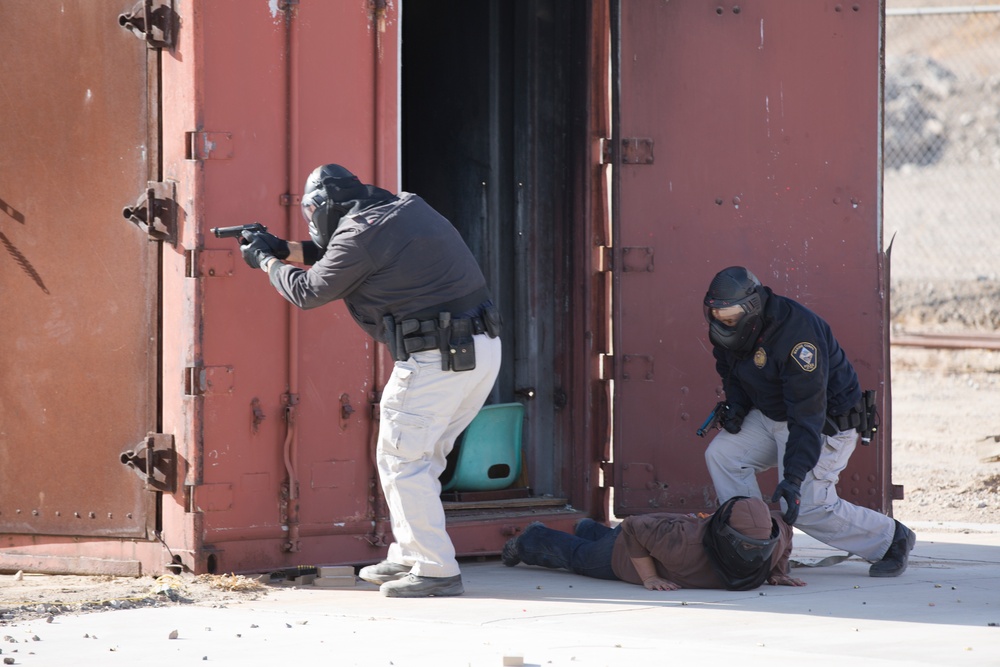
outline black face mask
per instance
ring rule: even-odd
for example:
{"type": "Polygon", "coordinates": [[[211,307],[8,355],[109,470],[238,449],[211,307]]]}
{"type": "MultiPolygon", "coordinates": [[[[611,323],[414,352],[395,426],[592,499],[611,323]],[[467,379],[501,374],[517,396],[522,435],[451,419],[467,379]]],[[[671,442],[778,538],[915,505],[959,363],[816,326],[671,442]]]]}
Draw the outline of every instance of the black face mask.
{"type": "Polygon", "coordinates": [[[310,237],[313,242],[323,250],[327,247],[343,216],[349,212],[348,208],[329,199],[325,199],[318,205],[312,206],[311,215],[303,205],[303,213],[307,220],[310,237]]]}
{"type": "Polygon", "coordinates": [[[709,337],[712,344],[730,351],[741,357],[747,356],[753,348],[763,328],[763,318],[759,312],[747,313],[733,326],[729,326],[719,321],[712,316],[710,307],[705,306],[705,315],[709,325],[709,337]]]}
{"type": "Polygon", "coordinates": [[[727,524],[734,504],[745,497],[738,496],[729,499],[714,513],[705,532],[703,543],[713,568],[723,581],[728,590],[751,590],[761,585],[767,577],[771,568],[770,559],[776,546],[780,532],[776,521],[772,520],[772,529],[769,539],[759,540],[743,535],[727,524]]]}
{"type": "Polygon", "coordinates": [[[328,164],[316,168],[308,177],[305,184],[301,207],[304,220],[308,223],[310,236],[314,243],[322,249],[327,247],[342,217],[348,213],[358,200],[364,199],[368,194],[368,188],[349,170],[337,164],[328,164]]]}
{"type": "Polygon", "coordinates": [[[719,272],[713,279],[703,301],[704,315],[709,325],[709,338],[713,345],[731,351],[742,358],[750,354],[764,326],[763,313],[767,297],[767,293],[756,276],[743,267],[734,266],[719,272]],[[737,307],[743,311],[743,316],[734,326],[727,325],[713,317],[712,310],[737,307]]]}

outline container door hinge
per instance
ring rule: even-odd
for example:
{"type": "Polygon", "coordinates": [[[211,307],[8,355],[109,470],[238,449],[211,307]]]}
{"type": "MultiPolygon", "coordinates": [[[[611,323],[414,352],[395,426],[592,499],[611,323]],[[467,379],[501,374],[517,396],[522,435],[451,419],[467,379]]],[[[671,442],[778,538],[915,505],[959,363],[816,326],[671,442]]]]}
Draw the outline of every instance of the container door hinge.
{"type": "Polygon", "coordinates": [[[599,153],[598,158],[598,163],[602,165],[612,163],[614,158],[613,153],[613,143],[611,139],[602,137],[599,140],[598,149],[599,153]]]}
{"type": "Polygon", "coordinates": [[[175,243],[177,221],[176,184],[170,180],[166,182],[148,182],[146,191],[138,197],[134,206],[123,208],[123,216],[148,234],[151,240],[164,241],[175,243]]]}
{"type": "Polygon", "coordinates": [[[186,159],[199,161],[233,159],[234,153],[232,134],[228,132],[186,131],[186,159]]]}
{"type": "Polygon", "coordinates": [[[185,395],[194,396],[231,395],[234,390],[234,366],[192,366],[185,368],[185,395]]]}
{"type": "Polygon", "coordinates": [[[144,40],[149,48],[169,48],[174,46],[179,22],[179,18],[173,7],[173,0],[140,0],[133,7],[131,11],[119,15],[118,19],[119,25],[131,32],[138,38],[144,40]]]}
{"type": "Polygon", "coordinates": [[[654,159],[653,154],[654,142],[652,138],[623,138],[621,141],[621,162],[624,164],[654,164],[654,159]]]}
{"type": "Polygon", "coordinates": [[[600,464],[600,468],[602,476],[601,488],[610,488],[614,486],[614,463],[611,461],[602,461],[600,464]]]}
{"type": "Polygon", "coordinates": [[[139,443],[133,448],[120,453],[120,463],[133,470],[139,477],[145,481],[146,490],[169,493],[173,493],[176,488],[176,455],[173,435],[160,433],[148,433],[144,441],[139,443]]]}
{"type": "Polygon", "coordinates": [[[612,272],[614,269],[614,248],[607,246],[597,246],[597,253],[596,264],[597,272],[602,273],[612,272]]]}
{"type": "Polygon", "coordinates": [[[610,354],[599,354],[599,362],[600,380],[605,381],[609,381],[614,379],[615,361],[614,355],[610,354]]]}

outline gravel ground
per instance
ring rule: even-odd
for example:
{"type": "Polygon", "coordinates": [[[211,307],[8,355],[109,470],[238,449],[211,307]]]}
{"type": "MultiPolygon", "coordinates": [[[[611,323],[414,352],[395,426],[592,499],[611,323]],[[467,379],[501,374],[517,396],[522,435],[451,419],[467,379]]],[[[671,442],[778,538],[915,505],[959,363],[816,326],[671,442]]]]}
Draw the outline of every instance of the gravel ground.
{"type": "Polygon", "coordinates": [[[928,521],[1000,524],[1000,410],[996,407],[1000,394],[1000,351],[970,350],[941,350],[894,346],[892,350],[892,452],[893,482],[904,486],[905,500],[894,502],[894,515],[902,521],[928,521]]]}

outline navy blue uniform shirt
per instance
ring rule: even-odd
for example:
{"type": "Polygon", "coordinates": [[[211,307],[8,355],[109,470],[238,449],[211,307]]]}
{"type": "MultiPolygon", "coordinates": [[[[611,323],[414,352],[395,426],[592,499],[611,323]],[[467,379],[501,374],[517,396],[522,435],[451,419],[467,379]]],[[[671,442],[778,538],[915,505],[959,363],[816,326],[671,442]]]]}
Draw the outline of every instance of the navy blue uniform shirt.
{"type": "Polygon", "coordinates": [[[730,404],[748,409],[755,407],[772,420],[788,423],[789,435],[783,463],[785,476],[802,480],[818,461],[823,441],[822,432],[828,415],[840,415],[849,411],[862,397],[856,372],[825,321],[807,308],[789,298],[777,295],[765,287],[767,298],[763,313],[764,323],[762,332],[748,357],[742,358],[727,350],[715,346],[716,366],[730,404]]]}

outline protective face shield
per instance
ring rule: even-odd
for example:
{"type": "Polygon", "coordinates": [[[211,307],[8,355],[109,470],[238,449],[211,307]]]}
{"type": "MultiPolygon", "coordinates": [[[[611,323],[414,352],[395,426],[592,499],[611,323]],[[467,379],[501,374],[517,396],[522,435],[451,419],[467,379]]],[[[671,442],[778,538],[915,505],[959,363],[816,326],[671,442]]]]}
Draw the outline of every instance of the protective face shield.
{"type": "Polygon", "coordinates": [[[770,570],[770,559],[778,542],[780,531],[777,523],[771,516],[762,500],[743,497],[733,497],[723,503],[710,520],[704,536],[704,545],[712,564],[731,590],[747,590],[761,584],[770,570]]]}
{"type": "Polygon", "coordinates": [[[772,518],[772,530],[770,536],[766,539],[754,539],[739,532],[727,523],[718,529],[718,538],[719,556],[733,567],[739,569],[744,568],[756,569],[767,563],[775,548],[779,531],[777,524],[772,518]]]}
{"type": "Polygon", "coordinates": [[[705,296],[703,304],[705,318],[709,325],[709,337],[713,344],[742,356],[749,354],[763,327],[763,319],[762,315],[765,298],[760,281],[749,271],[742,267],[730,267],[718,273],[713,279],[705,296]]]}
{"type": "Polygon", "coordinates": [[[356,200],[364,198],[369,192],[354,174],[340,165],[329,164],[316,168],[307,178],[302,199],[301,208],[304,219],[308,224],[310,237],[314,243],[322,249],[326,249],[342,217],[348,213],[356,200]]]}

